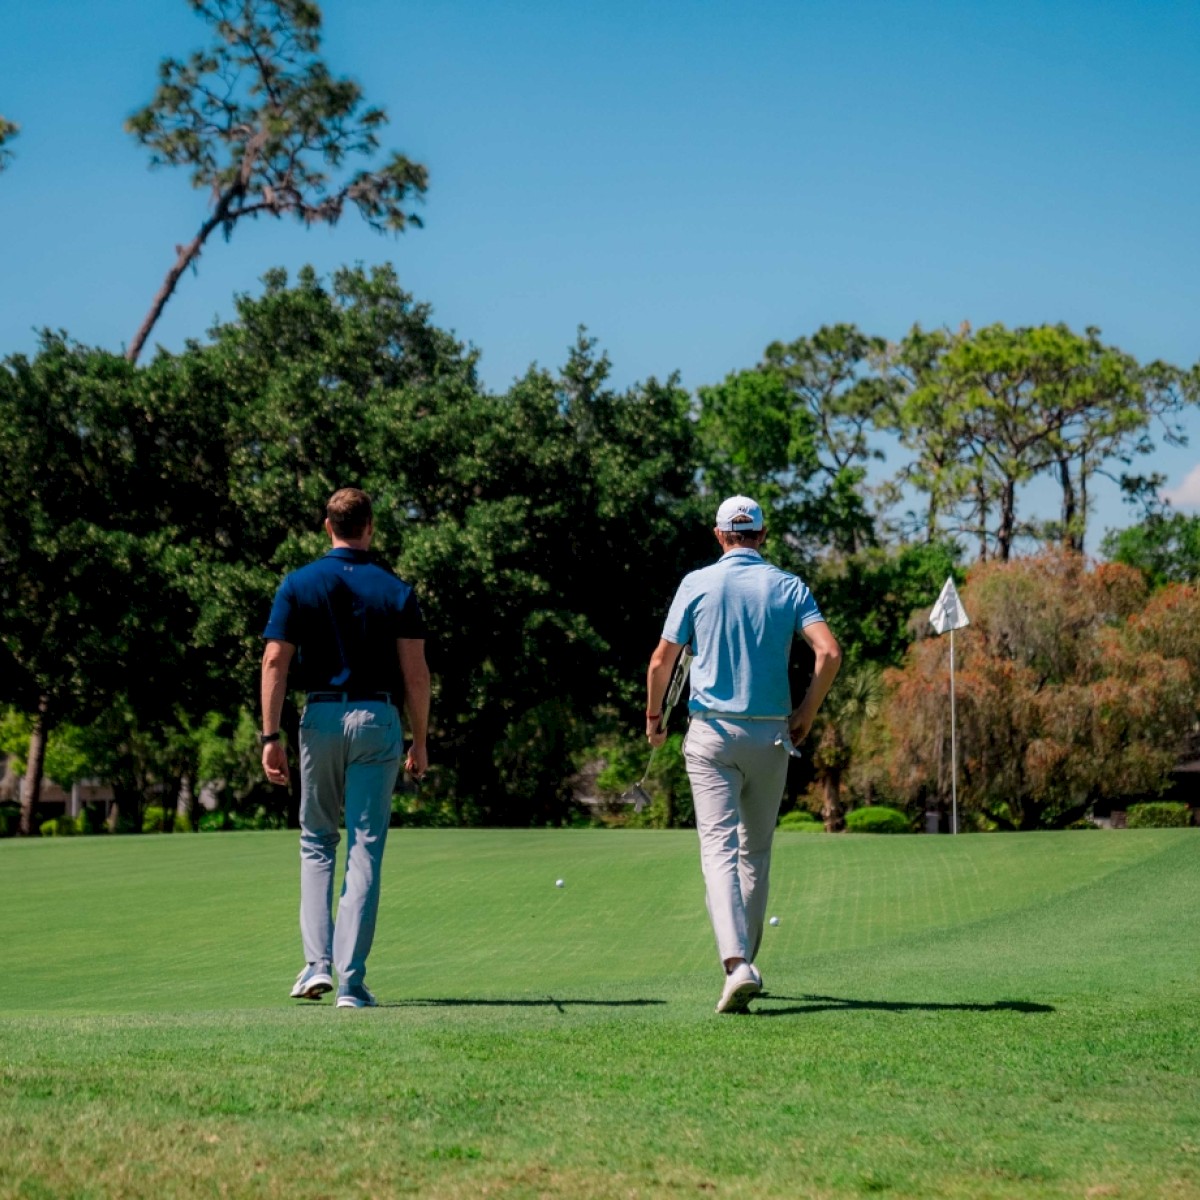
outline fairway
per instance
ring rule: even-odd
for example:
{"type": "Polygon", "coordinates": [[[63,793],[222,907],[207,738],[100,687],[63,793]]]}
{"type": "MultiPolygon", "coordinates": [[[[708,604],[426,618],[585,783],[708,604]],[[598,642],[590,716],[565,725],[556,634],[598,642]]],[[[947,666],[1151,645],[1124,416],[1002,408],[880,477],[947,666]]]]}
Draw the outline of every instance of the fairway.
{"type": "Polygon", "coordinates": [[[379,931],[367,978],[382,1007],[358,1012],[286,999],[300,965],[296,834],[242,833],[0,842],[5,968],[0,984],[0,1196],[365,1196],[1200,1197],[1200,931],[1200,836],[1193,829],[944,837],[778,836],[762,967],[767,991],[747,1018],[714,1016],[720,981],[704,904],[694,832],[394,830],[387,853],[379,931]]]}

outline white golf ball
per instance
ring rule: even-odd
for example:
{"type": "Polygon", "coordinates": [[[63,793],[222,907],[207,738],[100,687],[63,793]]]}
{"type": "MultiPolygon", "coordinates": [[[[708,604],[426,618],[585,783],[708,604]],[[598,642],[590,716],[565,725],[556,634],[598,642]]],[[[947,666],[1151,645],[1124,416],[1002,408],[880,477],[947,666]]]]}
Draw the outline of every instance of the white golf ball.
{"type": "Polygon", "coordinates": [[[779,918],[776,916],[771,917],[769,922],[771,926],[777,926],[779,923],[779,918]]]}
{"type": "Polygon", "coordinates": [[[559,879],[555,881],[555,886],[560,888],[564,887],[564,879],[559,879]]]}

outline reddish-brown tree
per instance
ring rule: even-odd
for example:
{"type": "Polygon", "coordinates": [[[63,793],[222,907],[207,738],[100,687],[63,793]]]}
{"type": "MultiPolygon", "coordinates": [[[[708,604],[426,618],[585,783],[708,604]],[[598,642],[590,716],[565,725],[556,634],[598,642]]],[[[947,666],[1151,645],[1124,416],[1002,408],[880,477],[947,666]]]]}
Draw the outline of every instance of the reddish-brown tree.
{"type": "MultiPolygon", "coordinates": [[[[1004,828],[1027,829],[1062,826],[1082,816],[1093,802],[1161,793],[1195,722],[1200,691],[1200,590],[1176,585],[1149,599],[1140,573],[1115,563],[1093,566],[1081,555],[1057,550],[1032,558],[978,565],[969,576],[962,597],[973,624],[956,636],[956,676],[960,809],[1004,828]]],[[[909,802],[942,800],[950,794],[948,639],[931,637],[913,645],[902,668],[888,672],[882,762],[890,789],[909,802]]]]}

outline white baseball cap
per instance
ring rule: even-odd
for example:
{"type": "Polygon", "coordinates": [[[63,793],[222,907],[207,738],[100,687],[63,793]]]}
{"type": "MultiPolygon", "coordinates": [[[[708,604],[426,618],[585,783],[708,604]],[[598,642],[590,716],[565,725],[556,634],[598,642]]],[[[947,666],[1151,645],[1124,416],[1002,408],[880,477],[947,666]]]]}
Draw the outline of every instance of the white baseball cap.
{"type": "Polygon", "coordinates": [[[745,496],[739,495],[728,498],[722,502],[717,511],[716,520],[717,529],[724,532],[754,532],[762,530],[764,522],[763,511],[757,502],[745,496]]]}

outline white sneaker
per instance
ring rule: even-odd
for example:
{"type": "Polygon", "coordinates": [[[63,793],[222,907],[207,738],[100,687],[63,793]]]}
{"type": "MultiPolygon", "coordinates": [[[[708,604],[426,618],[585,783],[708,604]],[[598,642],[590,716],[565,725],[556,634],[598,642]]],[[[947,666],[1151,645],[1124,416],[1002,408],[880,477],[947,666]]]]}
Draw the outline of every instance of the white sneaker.
{"type": "Polygon", "coordinates": [[[328,967],[321,963],[308,963],[299,974],[290,994],[291,998],[318,1000],[326,993],[333,989],[333,981],[328,967]]]}
{"type": "Polygon", "coordinates": [[[762,976],[756,965],[750,962],[749,968],[758,986],[761,992],[764,986],[764,985],[762,976]]]}
{"type": "Polygon", "coordinates": [[[354,1008],[373,1007],[377,1006],[377,999],[364,984],[360,983],[356,985],[345,985],[339,986],[336,1002],[336,1008],[354,1008]]]}
{"type": "Polygon", "coordinates": [[[743,962],[737,966],[727,975],[725,985],[716,1009],[716,1013],[747,1013],[750,1000],[761,991],[761,982],[756,971],[750,964],[743,962]]]}

